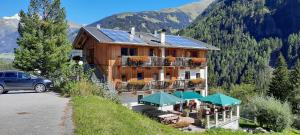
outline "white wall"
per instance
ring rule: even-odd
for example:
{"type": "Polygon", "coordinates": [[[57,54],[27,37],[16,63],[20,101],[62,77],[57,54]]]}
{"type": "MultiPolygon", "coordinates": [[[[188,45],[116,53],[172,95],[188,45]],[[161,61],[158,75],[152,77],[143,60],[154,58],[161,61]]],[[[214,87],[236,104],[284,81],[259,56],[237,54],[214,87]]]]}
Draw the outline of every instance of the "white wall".
{"type": "Polygon", "coordinates": [[[196,69],[192,69],[186,68],[188,69],[180,69],[179,71],[179,75],[178,75],[181,80],[185,79],[185,73],[186,71],[190,71],[191,79],[196,79],[196,73],[200,73],[200,77],[204,79],[205,77],[205,69],[201,69],[197,68],[196,69]]]}

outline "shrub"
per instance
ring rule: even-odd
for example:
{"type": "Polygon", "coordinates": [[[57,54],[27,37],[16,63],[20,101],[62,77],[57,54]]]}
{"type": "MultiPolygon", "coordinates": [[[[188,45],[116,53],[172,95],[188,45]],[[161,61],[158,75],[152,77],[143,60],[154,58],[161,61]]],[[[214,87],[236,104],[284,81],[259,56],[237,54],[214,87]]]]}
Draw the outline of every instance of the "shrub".
{"type": "Polygon", "coordinates": [[[104,92],[96,85],[89,81],[85,79],[83,79],[77,82],[73,81],[66,84],[63,89],[63,94],[67,96],[90,96],[95,95],[99,96],[104,97],[104,92]]]}
{"type": "Polygon", "coordinates": [[[287,127],[291,126],[292,122],[292,116],[293,118],[289,104],[287,102],[283,103],[282,103],[278,100],[272,97],[268,97],[254,96],[250,101],[249,106],[248,104],[249,111],[248,113],[253,115],[257,117],[257,121],[261,127],[265,127],[266,128],[277,132],[279,131],[280,132],[287,128],[287,127]]]}

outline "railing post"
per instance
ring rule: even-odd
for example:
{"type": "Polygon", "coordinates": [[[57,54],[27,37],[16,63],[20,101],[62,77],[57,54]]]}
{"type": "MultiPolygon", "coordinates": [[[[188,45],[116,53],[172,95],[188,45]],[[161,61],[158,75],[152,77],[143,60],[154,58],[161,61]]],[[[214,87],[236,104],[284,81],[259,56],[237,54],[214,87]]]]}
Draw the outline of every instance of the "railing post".
{"type": "Polygon", "coordinates": [[[226,120],[226,111],[224,109],[222,113],[224,114],[222,114],[223,116],[223,122],[227,121],[226,120]]]}
{"type": "Polygon", "coordinates": [[[218,112],[213,113],[215,114],[215,124],[217,128],[218,126],[218,112]]]}

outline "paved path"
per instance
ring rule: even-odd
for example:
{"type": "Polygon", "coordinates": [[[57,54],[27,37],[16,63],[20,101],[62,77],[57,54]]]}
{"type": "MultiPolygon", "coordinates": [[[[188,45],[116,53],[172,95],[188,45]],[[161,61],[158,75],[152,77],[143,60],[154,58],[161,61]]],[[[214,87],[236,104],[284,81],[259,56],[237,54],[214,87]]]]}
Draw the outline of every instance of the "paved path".
{"type": "Polygon", "coordinates": [[[39,93],[28,92],[20,91],[16,92],[12,91],[7,94],[0,95],[0,134],[3,135],[67,135],[72,134],[72,125],[71,112],[72,112],[71,108],[68,104],[70,99],[60,97],[59,95],[53,92],[39,93]]]}

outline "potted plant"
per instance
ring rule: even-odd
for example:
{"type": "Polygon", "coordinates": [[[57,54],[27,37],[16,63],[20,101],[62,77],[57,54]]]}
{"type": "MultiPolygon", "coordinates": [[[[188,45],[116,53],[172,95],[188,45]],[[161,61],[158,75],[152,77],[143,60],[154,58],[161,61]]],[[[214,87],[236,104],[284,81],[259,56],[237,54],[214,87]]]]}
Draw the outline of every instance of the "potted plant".
{"type": "Polygon", "coordinates": [[[171,63],[175,62],[176,58],[172,56],[167,56],[165,60],[165,65],[170,66],[171,64],[171,63]]]}

